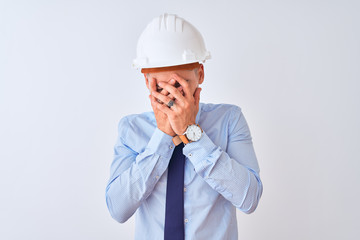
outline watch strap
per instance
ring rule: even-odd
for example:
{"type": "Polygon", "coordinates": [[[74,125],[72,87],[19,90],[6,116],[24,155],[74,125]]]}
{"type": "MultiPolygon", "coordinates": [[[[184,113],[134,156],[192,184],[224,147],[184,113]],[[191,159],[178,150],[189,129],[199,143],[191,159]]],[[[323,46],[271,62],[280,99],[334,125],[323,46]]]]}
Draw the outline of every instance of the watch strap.
{"type": "Polygon", "coordinates": [[[179,137],[184,144],[188,144],[189,142],[188,138],[184,135],[179,135],[179,137]]]}
{"type": "Polygon", "coordinates": [[[178,146],[181,142],[182,144],[182,140],[178,135],[174,137],[173,136],[172,140],[175,146],[178,146]]]}

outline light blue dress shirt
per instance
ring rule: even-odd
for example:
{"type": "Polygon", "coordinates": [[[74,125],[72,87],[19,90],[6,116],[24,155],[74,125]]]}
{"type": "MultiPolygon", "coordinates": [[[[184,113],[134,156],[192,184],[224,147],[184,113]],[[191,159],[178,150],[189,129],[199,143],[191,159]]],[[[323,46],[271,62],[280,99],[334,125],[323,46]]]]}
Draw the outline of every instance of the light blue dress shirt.
{"type": "MultiPolygon", "coordinates": [[[[262,193],[262,185],[259,175],[259,168],[252,142],[251,134],[246,121],[239,107],[227,104],[206,104],[200,103],[196,121],[204,131],[200,140],[186,145],[182,152],[186,156],[184,184],[184,217],[185,239],[208,240],[238,240],[236,213],[236,207],[247,214],[255,211],[262,193]]],[[[158,129],[153,111],[140,114],[126,116],[121,119],[118,126],[118,135],[114,150],[114,157],[110,171],[110,177],[105,194],[107,206],[112,217],[120,223],[127,221],[135,212],[135,240],[162,240],[164,233],[165,207],[167,176],[167,168],[175,146],[172,141],[172,137],[158,129]]]]}

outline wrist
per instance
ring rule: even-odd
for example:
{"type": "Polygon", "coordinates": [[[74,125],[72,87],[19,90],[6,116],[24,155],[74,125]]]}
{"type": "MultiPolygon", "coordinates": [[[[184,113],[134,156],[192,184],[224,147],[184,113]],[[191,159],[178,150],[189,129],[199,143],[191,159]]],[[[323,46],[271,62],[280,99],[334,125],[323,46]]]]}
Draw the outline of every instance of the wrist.
{"type": "Polygon", "coordinates": [[[183,143],[186,144],[200,140],[200,139],[202,136],[203,131],[201,127],[197,124],[190,124],[192,125],[188,125],[184,133],[180,135],[179,136],[183,143]]]}
{"type": "Polygon", "coordinates": [[[188,127],[192,125],[196,125],[196,122],[195,121],[191,121],[183,127],[181,131],[176,134],[179,135],[184,135],[185,134],[188,127]]]}
{"type": "Polygon", "coordinates": [[[172,137],[176,136],[177,135],[174,131],[170,131],[165,129],[163,129],[159,127],[158,128],[159,130],[168,135],[172,137]]]}

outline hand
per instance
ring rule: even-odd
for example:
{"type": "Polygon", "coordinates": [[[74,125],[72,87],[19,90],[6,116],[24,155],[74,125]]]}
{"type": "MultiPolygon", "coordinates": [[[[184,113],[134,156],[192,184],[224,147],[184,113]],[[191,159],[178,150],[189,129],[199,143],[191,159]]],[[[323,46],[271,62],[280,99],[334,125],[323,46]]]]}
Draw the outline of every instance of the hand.
{"type": "MultiPolygon", "coordinates": [[[[149,97],[151,101],[151,105],[153,109],[158,128],[165,133],[171,136],[175,136],[176,135],[172,128],[168,119],[167,115],[162,112],[156,107],[158,103],[159,104],[160,104],[154,96],[150,95],[149,96],[149,97]]],[[[156,81],[153,79],[149,79],[149,83],[150,91],[153,92],[157,92],[156,81]]],[[[168,95],[168,94],[165,89],[161,91],[163,92],[158,94],[164,94],[168,95]]]]}
{"type": "Polygon", "coordinates": [[[195,124],[196,116],[199,109],[199,105],[201,88],[197,88],[193,95],[190,90],[189,84],[186,80],[175,74],[174,73],[173,78],[179,82],[184,92],[184,96],[180,90],[168,83],[163,82],[159,82],[158,85],[175,97],[174,105],[170,109],[166,104],[172,99],[169,97],[155,91],[151,91],[152,97],[158,99],[164,103],[164,105],[156,101],[154,102],[154,106],[164,114],[166,115],[169,120],[172,129],[177,135],[181,135],[185,132],[188,125],[195,124]]]}
{"type": "MultiPolygon", "coordinates": [[[[175,99],[166,89],[162,88],[157,85],[156,86],[156,91],[159,92],[164,95],[169,97],[169,98],[174,100],[175,99]]],[[[174,86],[180,91],[183,96],[184,94],[183,89],[178,82],[177,83],[175,79],[170,79],[170,81],[168,83],[174,86]]],[[[160,103],[164,103],[158,99],[156,100],[160,103]]]]}

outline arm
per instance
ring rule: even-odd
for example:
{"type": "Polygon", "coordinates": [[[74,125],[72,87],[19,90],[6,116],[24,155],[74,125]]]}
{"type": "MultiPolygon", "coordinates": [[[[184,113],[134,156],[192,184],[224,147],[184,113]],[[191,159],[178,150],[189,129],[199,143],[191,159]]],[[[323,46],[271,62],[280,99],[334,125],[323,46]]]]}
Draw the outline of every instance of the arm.
{"type": "Polygon", "coordinates": [[[241,112],[240,108],[236,107],[232,112],[232,116],[230,119],[228,133],[229,131],[227,149],[222,149],[214,144],[204,131],[202,138],[197,142],[190,143],[185,146],[183,152],[190,160],[194,166],[197,173],[215,190],[221,194],[237,208],[246,213],[252,213],[256,208],[262,193],[262,183],[259,176],[259,168],[253,147],[249,128],[245,119],[241,112]]]}
{"type": "MultiPolygon", "coordinates": [[[[222,149],[214,144],[212,140],[204,132],[202,137],[199,141],[190,143],[184,147],[183,152],[190,160],[195,167],[197,172],[212,188],[220,193],[236,207],[246,213],[250,213],[254,211],[262,194],[262,184],[259,175],[259,169],[252,143],[250,132],[246,121],[239,107],[233,109],[233,114],[229,122],[229,126],[223,134],[228,133],[228,140],[227,149],[222,149]]],[[[164,83],[160,85],[175,97],[175,105],[169,108],[163,104],[154,102],[154,106],[167,115],[172,128],[177,135],[183,135],[187,126],[195,123],[196,114],[199,108],[200,90],[198,87],[192,95],[188,82],[174,73],[173,78],[177,80],[183,88],[185,93],[184,96],[176,89],[171,85],[164,83]]],[[[152,95],[163,102],[169,102],[169,98],[152,90],[152,95]]]]}
{"type": "MultiPolygon", "coordinates": [[[[119,122],[118,131],[118,136],[117,141],[114,147],[114,158],[110,170],[110,178],[106,188],[105,196],[108,209],[112,217],[118,222],[123,223],[130,218],[145,199],[150,195],[159,179],[166,169],[170,160],[173,151],[170,147],[172,143],[172,137],[168,135],[156,128],[147,145],[143,152],[138,153],[131,149],[125,139],[135,139],[135,133],[129,136],[129,123],[125,117],[119,122]]],[[[131,143],[136,145],[136,142],[131,143]]]]}

